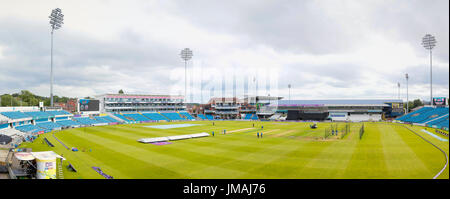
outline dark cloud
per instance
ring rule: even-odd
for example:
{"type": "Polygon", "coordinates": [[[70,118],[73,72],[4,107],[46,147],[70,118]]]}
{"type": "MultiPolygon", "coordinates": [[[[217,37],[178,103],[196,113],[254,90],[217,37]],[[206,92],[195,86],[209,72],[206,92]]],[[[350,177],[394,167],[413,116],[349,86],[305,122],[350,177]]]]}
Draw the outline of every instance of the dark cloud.
{"type": "MultiPolygon", "coordinates": [[[[113,84],[121,78],[120,74],[127,76],[138,76],[144,71],[159,71],[163,68],[170,68],[175,65],[179,65],[178,50],[157,42],[142,41],[139,35],[133,34],[128,31],[124,32],[121,40],[110,42],[101,41],[78,35],[69,31],[58,31],[54,35],[54,65],[55,83],[62,86],[96,87],[105,84],[113,84]]],[[[41,84],[49,84],[50,62],[50,32],[46,26],[40,26],[28,21],[13,19],[0,20],[0,46],[6,47],[2,52],[4,59],[0,59],[0,67],[6,76],[16,77],[7,84],[14,85],[15,89],[25,89],[41,84]]],[[[169,75],[160,74],[148,79],[150,84],[153,79],[164,87],[170,85],[169,75]]]]}

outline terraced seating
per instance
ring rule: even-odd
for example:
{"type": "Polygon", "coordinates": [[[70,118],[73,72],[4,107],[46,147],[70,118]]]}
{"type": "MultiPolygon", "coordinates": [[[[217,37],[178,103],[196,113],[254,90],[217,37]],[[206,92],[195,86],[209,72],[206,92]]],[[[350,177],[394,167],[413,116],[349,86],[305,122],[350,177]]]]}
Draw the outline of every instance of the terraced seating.
{"type": "Polygon", "coordinates": [[[209,120],[214,120],[213,116],[209,114],[206,114],[206,118],[209,120]]]}
{"type": "Polygon", "coordinates": [[[47,111],[45,112],[52,116],[63,115],[72,115],[72,114],[64,110],[61,110],[57,111],[47,111]]]}
{"type": "Polygon", "coordinates": [[[1,112],[0,114],[1,114],[11,119],[16,119],[29,118],[31,117],[21,112],[17,111],[13,111],[11,112],[1,112]]]}
{"type": "Polygon", "coordinates": [[[94,119],[101,123],[110,123],[110,121],[105,119],[105,118],[97,116],[95,116],[94,119]]]}
{"type": "MultiPolygon", "coordinates": [[[[428,121],[429,120],[435,119],[437,117],[441,116],[445,114],[448,114],[448,108],[432,108],[418,114],[417,113],[406,119],[404,121],[408,122],[417,123],[424,123],[428,121]],[[436,117],[431,117],[434,116],[436,117]]],[[[425,107],[428,108],[430,107],[425,107]]]]}
{"type": "Polygon", "coordinates": [[[446,120],[445,120],[440,123],[436,125],[439,127],[446,127],[448,130],[449,126],[449,117],[447,117],[446,120]]]}
{"type": "Polygon", "coordinates": [[[409,119],[413,118],[421,114],[432,110],[434,108],[430,107],[422,107],[421,109],[411,112],[407,114],[396,119],[396,120],[405,121],[409,119]]]}
{"type": "Polygon", "coordinates": [[[31,112],[23,112],[27,115],[28,115],[34,119],[38,119],[49,118],[50,116],[47,112],[41,111],[35,111],[31,112]]]}
{"type": "Polygon", "coordinates": [[[128,114],[122,114],[126,117],[129,117],[133,119],[135,121],[147,121],[151,120],[138,113],[130,113],[128,114]]]}
{"type": "Polygon", "coordinates": [[[181,117],[178,113],[170,112],[166,113],[161,113],[161,114],[170,120],[186,120],[186,119],[181,117]]]}
{"type": "Polygon", "coordinates": [[[197,116],[202,119],[206,120],[207,118],[206,119],[205,115],[201,114],[198,114],[197,116]]]}
{"type": "Polygon", "coordinates": [[[75,121],[82,124],[87,125],[99,124],[100,122],[97,121],[89,118],[90,117],[79,117],[77,118],[73,118],[74,120],[75,121]]]}
{"type": "Polygon", "coordinates": [[[257,115],[255,114],[253,114],[251,118],[253,120],[258,120],[259,119],[257,115]]]}
{"type": "Polygon", "coordinates": [[[23,132],[29,133],[33,133],[41,131],[43,131],[43,129],[37,126],[30,124],[28,125],[18,126],[14,128],[16,129],[23,132]]]}
{"type": "Polygon", "coordinates": [[[0,123],[4,123],[8,122],[9,118],[1,114],[0,115],[0,123]]]}
{"type": "Polygon", "coordinates": [[[187,112],[180,112],[180,115],[186,117],[186,119],[190,120],[194,120],[195,118],[187,112]]]}
{"type": "Polygon", "coordinates": [[[439,107],[435,108],[431,107],[424,107],[420,109],[405,115],[396,119],[397,120],[405,122],[416,123],[424,124],[432,126],[435,126],[439,128],[445,127],[448,128],[449,109],[448,107],[439,107]]]}
{"type": "Polygon", "coordinates": [[[169,120],[165,117],[158,113],[154,112],[155,113],[142,113],[142,115],[143,115],[151,120],[158,121],[164,120],[167,121],[169,120]]]}
{"type": "Polygon", "coordinates": [[[73,127],[80,126],[81,124],[72,120],[60,120],[55,122],[63,127],[73,127]]]}
{"type": "Polygon", "coordinates": [[[425,124],[432,125],[436,125],[446,120],[448,120],[449,116],[447,114],[446,116],[442,116],[439,118],[428,122],[425,124]]]}
{"type": "Polygon", "coordinates": [[[127,122],[130,122],[135,121],[130,118],[125,117],[124,115],[119,114],[115,114],[113,115],[127,122]]]}
{"type": "Polygon", "coordinates": [[[63,127],[62,126],[56,123],[50,122],[41,122],[43,123],[38,123],[35,125],[41,128],[51,130],[59,128],[63,127]]]}
{"type": "Polygon", "coordinates": [[[109,116],[99,116],[102,118],[110,122],[111,124],[111,122],[115,123],[116,122],[121,122],[109,116]]]}
{"type": "Polygon", "coordinates": [[[244,118],[246,120],[250,120],[252,118],[252,114],[246,114],[244,118]]]}

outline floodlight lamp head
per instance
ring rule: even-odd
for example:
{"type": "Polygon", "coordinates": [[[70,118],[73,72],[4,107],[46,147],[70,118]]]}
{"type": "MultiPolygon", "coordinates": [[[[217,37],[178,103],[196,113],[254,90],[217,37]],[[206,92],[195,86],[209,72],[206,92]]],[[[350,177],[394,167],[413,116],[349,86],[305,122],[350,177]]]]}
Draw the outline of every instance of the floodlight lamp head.
{"type": "Polygon", "coordinates": [[[406,79],[409,79],[409,76],[407,72],[405,75],[406,79]]]}
{"type": "Polygon", "coordinates": [[[188,49],[190,48],[186,48],[182,50],[180,54],[182,59],[186,61],[190,60],[191,59],[193,55],[192,50],[188,49]]]}
{"type": "Polygon", "coordinates": [[[61,9],[57,8],[55,9],[53,9],[50,16],[49,15],[50,21],[50,23],[53,30],[56,30],[60,28],[63,23],[64,16],[61,12],[61,9]]]}
{"type": "Polygon", "coordinates": [[[430,50],[431,50],[435,47],[437,42],[436,43],[435,37],[430,34],[426,34],[423,38],[422,41],[422,45],[423,45],[425,49],[430,50]]]}

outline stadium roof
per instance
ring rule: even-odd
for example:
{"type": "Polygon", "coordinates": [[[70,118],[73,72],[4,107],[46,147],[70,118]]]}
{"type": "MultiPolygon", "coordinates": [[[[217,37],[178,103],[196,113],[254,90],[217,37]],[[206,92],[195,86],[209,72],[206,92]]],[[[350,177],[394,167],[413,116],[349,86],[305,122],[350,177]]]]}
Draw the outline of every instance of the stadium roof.
{"type": "Polygon", "coordinates": [[[399,99],[344,99],[340,100],[279,100],[278,102],[278,106],[330,106],[337,105],[335,106],[350,105],[354,105],[359,106],[363,105],[368,106],[383,106],[387,104],[385,103],[403,103],[403,101],[399,99]]]}
{"type": "Polygon", "coordinates": [[[104,97],[111,98],[162,98],[167,99],[165,98],[176,99],[182,99],[185,97],[182,95],[157,95],[137,94],[105,94],[101,95],[95,96],[95,98],[100,98],[104,97]]]}

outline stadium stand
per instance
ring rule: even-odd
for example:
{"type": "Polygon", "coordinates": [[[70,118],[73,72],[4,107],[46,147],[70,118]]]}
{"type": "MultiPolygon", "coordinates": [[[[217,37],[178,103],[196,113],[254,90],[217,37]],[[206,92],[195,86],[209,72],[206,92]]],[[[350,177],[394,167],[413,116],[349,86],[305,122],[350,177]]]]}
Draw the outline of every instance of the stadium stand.
{"type": "Polygon", "coordinates": [[[97,116],[95,116],[94,119],[99,122],[102,123],[111,123],[111,122],[103,117],[97,116]]]}
{"type": "Polygon", "coordinates": [[[398,120],[414,123],[424,123],[437,117],[441,116],[445,114],[448,114],[448,108],[441,108],[423,107],[423,108],[409,114],[408,115],[410,116],[403,120],[399,118],[398,120]]]}
{"type": "Polygon", "coordinates": [[[109,116],[102,116],[102,118],[109,121],[110,122],[121,122],[109,116]]]}
{"type": "Polygon", "coordinates": [[[142,113],[143,115],[151,120],[158,121],[164,120],[166,121],[170,121],[167,118],[158,113],[154,112],[152,113],[142,113]]]}
{"type": "Polygon", "coordinates": [[[129,113],[127,114],[122,114],[126,117],[131,118],[135,121],[148,121],[150,120],[146,117],[138,113],[129,113]]]}
{"type": "Polygon", "coordinates": [[[186,120],[186,119],[181,117],[178,113],[172,112],[168,112],[166,113],[160,113],[164,116],[170,120],[186,120]]]}
{"type": "Polygon", "coordinates": [[[9,119],[10,118],[8,118],[5,116],[1,114],[0,115],[0,123],[7,123],[9,119]]]}
{"type": "Polygon", "coordinates": [[[424,107],[417,110],[400,117],[396,119],[396,120],[409,123],[415,123],[427,125],[432,126],[437,126],[435,127],[440,128],[444,127],[448,128],[449,108],[447,107],[439,107],[435,108],[431,107],[424,107]]]}
{"type": "Polygon", "coordinates": [[[65,115],[72,115],[72,114],[64,110],[61,110],[57,111],[47,111],[45,112],[52,116],[65,115]]]}
{"type": "Polygon", "coordinates": [[[72,120],[60,120],[55,122],[63,127],[76,127],[81,125],[81,124],[72,120]]]}
{"type": "Polygon", "coordinates": [[[205,120],[208,119],[204,116],[206,115],[200,114],[198,114],[198,117],[201,119],[205,120]]]}
{"type": "Polygon", "coordinates": [[[247,120],[258,120],[258,116],[255,114],[245,114],[245,115],[244,119],[247,120]]]}
{"type": "Polygon", "coordinates": [[[123,115],[119,114],[115,114],[113,115],[125,121],[126,122],[130,122],[135,121],[131,119],[133,118],[128,118],[123,115]]]}
{"type": "Polygon", "coordinates": [[[23,132],[29,133],[33,133],[41,131],[43,131],[43,129],[37,126],[30,124],[28,125],[18,126],[14,128],[16,129],[23,132]]]}
{"type": "Polygon", "coordinates": [[[41,128],[51,130],[56,129],[60,129],[62,126],[56,123],[52,122],[41,122],[43,123],[38,123],[35,125],[41,128]]]}
{"type": "Polygon", "coordinates": [[[34,119],[40,119],[47,118],[47,120],[50,116],[47,112],[41,111],[35,111],[33,112],[23,112],[27,115],[28,115],[34,119]]]}
{"type": "Polygon", "coordinates": [[[0,124],[0,129],[7,128],[9,127],[9,124],[7,123],[3,123],[5,124],[0,124]]]}
{"type": "Polygon", "coordinates": [[[31,117],[21,112],[17,111],[13,111],[11,112],[1,112],[0,114],[1,114],[11,119],[16,119],[29,118],[31,117]]]}
{"type": "Polygon", "coordinates": [[[79,117],[77,118],[73,118],[74,120],[75,121],[81,124],[88,125],[98,124],[101,123],[97,121],[89,118],[90,117],[79,117]]]}
{"type": "Polygon", "coordinates": [[[180,112],[180,114],[183,118],[183,115],[186,119],[190,120],[194,120],[195,118],[187,112],[180,112]]]}
{"type": "Polygon", "coordinates": [[[206,114],[206,118],[209,120],[214,120],[213,116],[210,114],[206,114]]]}

